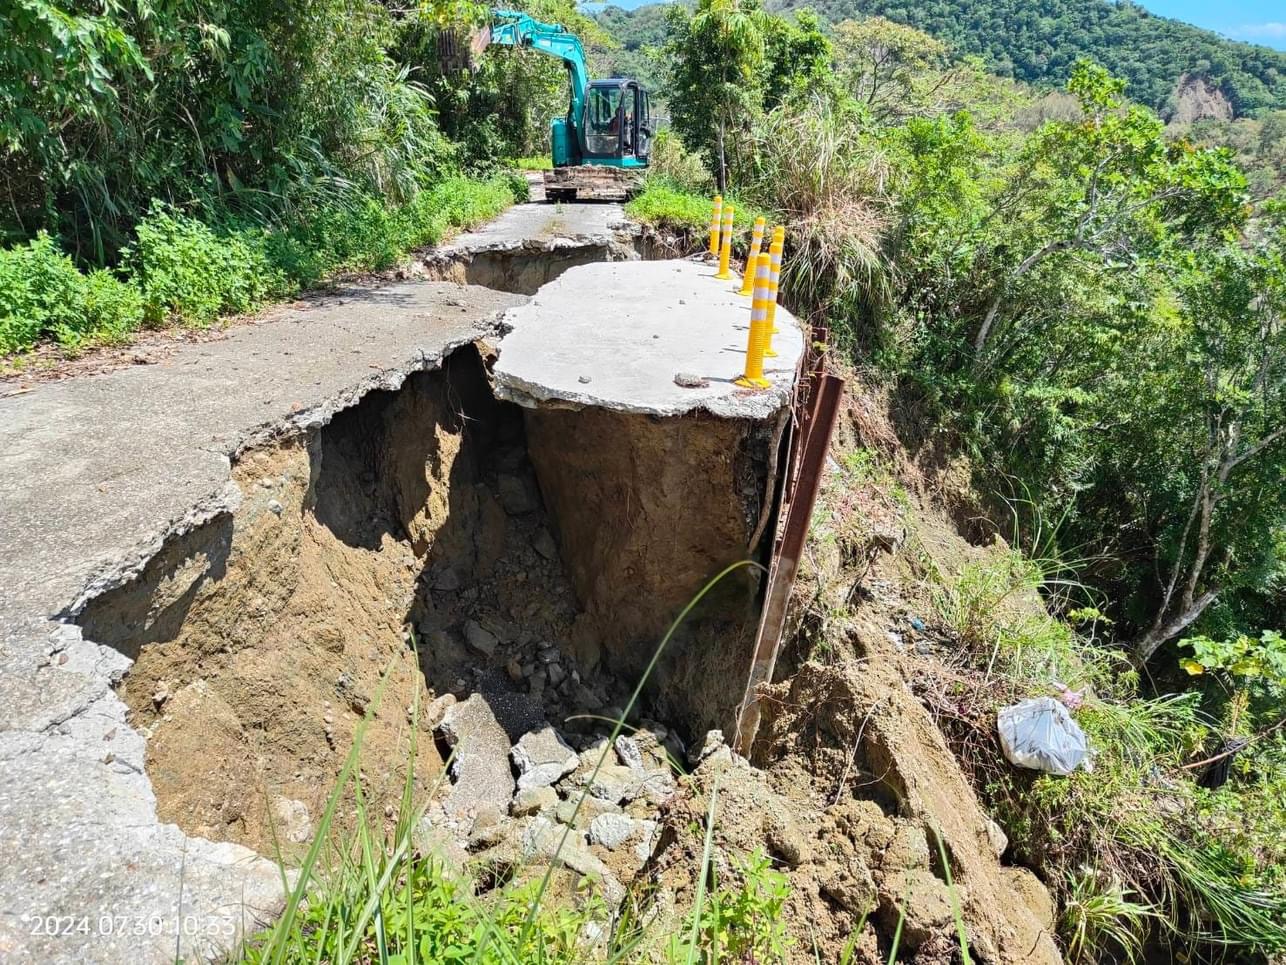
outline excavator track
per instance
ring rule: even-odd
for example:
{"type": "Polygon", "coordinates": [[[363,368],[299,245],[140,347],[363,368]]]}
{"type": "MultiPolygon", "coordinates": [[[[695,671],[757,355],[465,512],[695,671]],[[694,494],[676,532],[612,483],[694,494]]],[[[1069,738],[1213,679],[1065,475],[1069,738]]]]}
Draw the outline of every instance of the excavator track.
{"type": "Polygon", "coordinates": [[[543,174],[546,200],[552,202],[567,202],[580,200],[627,201],[641,191],[642,171],[599,165],[578,165],[551,169],[543,174]]]}

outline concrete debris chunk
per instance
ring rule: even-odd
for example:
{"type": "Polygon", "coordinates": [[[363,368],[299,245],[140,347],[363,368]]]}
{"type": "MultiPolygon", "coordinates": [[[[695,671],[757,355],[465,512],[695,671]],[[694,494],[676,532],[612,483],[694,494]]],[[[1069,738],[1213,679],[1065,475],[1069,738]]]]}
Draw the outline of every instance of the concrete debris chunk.
{"type": "Polygon", "coordinates": [[[579,829],[586,829],[597,816],[608,814],[621,814],[622,810],[618,804],[588,795],[577,794],[569,800],[562,801],[557,805],[555,816],[561,823],[571,825],[579,829]]]}
{"type": "Polygon", "coordinates": [[[538,787],[520,789],[515,796],[511,808],[511,813],[515,816],[520,817],[554,809],[560,802],[556,791],[551,786],[538,787]]]}
{"type": "Polygon", "coordinates": [[[625,889],[603,861],[590,852],[585,842],[583,833],[572,831],[541,816],[523,819],[528,822],[521,835],[522,855],[527,858],[538,856],[554,859],[581,875],[597,882],[602,890],[603,897],[612,905],[618,905],[625,897],[625,889]]]}
{"type": "Polygon", "coordinates": [[[619,735],[615,741],[615,748],[619,759],[622,764],[632,769],[643,770],[643,760],[642,751],[636,739],[625,735],[619,735]]]}
{"type": "Polygon", "coordinates": [[[707,732],[700,745],[694,745],[689,754],[688,759],[690,764],[695,767],[725,744],[723,730],[715,729],[707,732]]]}
{"type": "Polygon", "coordinates": [[[428,706],[425,711],[425,717],[430,728],[437,728],[442,721],[448,709],[457,703],[457,699],[453,693],[447,692],[436,697],[428,706]]]}
{"type": "Polygon", "coordinates": [[[674,381],[677,386],[688,388],[704,388],[710,385],[710,380],[694,373],[684,372],[677,372],[674,377],[674,381]]]}
{"type": "Polygon", "coordinates": [[[596,774],[589,778],[589,789],[592,796],[615,803],[624,803],[635,799],[641,791],[642,780],[639,774],[627,767],[617,764],[605,763],[596,774]]]}
{"type": "Polygon", "coordinates": [[[524,734],[511,751],[513,761],[519,770],[518,786],[520,790],[541,787],[548,787],[576,769],[580,761],[576,753],[552,727],[545,726],[541,730],[524,734]]]}
{"type": "Polygon", "coordinates": [[[645,799],[651,804],[658,806],[665,803],[675,793],[677,788],[672,775],[667,769],[645,772],[638,786],[639,795],[645,799]]]}
{"type": "Polygon", "coordinates": [[[480,807],[489,806],[501,813],[507,812],[514,793],[514,781],[509,764],[509,739],[484,696],[475,692],[467,700],[453,704],[446,711],[438,728],[454,753],[450,768],[455,785],[444,804],[447,813],[455,817],[477,812],[480,807]]]}
{"type": "Polygon", "coordinates": [[[652,820],[642,820],[638,822],[640,829],[640,835],[634,846],[634,854],[640,867],[648,862],[655,851],[660,838],[660,825],[658,821],[652,820]]]}
{"type": "Polygon", "coordinates": [[[590,844],[600,845],[614,851],[627,842],[639,829],[638,821],[623,814],[601,814],[590,822],[588,830],[590,844]]]}
{"type": "Polygon", "coordinates": [[[468,841],[470,849],[477,850],[491,846],[503,840],[512,826],[493,804],[486,804],[479,807],[469,832],[468,841]]]}
{"type": "Polygon", "coordinates": [[[452,833],[438,822],[442,816],[426,815],[412,832],[412,839],[417,850],[423,855],[435,857],[442,861],[445,867],[456,873],[461,871],[468,859],[468,853],[452,833]]]}

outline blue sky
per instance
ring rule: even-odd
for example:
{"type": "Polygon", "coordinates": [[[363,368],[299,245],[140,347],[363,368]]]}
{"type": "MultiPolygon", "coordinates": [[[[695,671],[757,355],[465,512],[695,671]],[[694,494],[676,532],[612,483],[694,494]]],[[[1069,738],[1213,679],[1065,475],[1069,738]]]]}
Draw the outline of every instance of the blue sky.
{"type": "Polygon", "coordinates": [[[1212,30],[1232,38],[1286,50],[1286,4],[1281,0],[1158,0],[1140,0],[1142,6],[1155,13],[1181,20],[1212,30]]]}

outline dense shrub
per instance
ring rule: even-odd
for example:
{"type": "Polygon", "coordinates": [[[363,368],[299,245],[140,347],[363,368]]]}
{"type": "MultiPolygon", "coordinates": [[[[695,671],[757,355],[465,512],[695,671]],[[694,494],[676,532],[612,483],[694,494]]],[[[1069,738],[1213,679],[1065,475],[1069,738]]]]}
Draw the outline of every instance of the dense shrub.
{"type": "Polygon", "coordinates": [[[142,293],[146,322],[155,326],[172,317],[189,324],[204,325],[215,319],[222,312],[245,312],[271,295],[286,291],[285,275],[269,264],[264,244],[233,234],[221,236],[200,222],[158,203],[136,229],[136,240],[126,252],[126,261],[142,293]]]}
{"type": "Polygon", "coordinates": [[[84,275],[45,233],[25,245],[0,250],[0,355],[27,350],[43,337],[52,337],[66,347],[78,347],[86,341],[117,341],[144,324],[158,326],[171,322],[205,326],[224,314],[246,312],[274,298],[281,298],[337,272],[380,270],[392,266],[411,249],[435,244],[450,230],[473,226],[494,216],[528,192],[525,179],[506,175],[481,181],[455,176],[421,190],[405,204],[394,209],[373,196],[360,196],[343,204],[320,208],[293,225],[270,230],[229,217],[213,226],[158,202],[138,225],[132,243],[123,251],[122,278],[102,268],[84,275]]]}
{"type": "Polygon", "coordinates": [[[28,244],[0,251],[0,353],[11,353],[31,347],[46,332],[65,346],[74,347],[91,333],[108,338],[118,338],[137,328],[142,318],[142,299],[137,290],[100,269],[86,276],[79,272],[70,259],[56,248],[48,235],[42,234],[28,244]]]}
{"type": "MultiPolygon", "coordinates": [[[[144,317],[144,296],[135,285],[123,282],[107,271],[101,269],[92,272],[86,277],[85,298],[85,324],[77,332],[78,339],[87,336],[107,341],[121,341],[140,326],[144,317]]],[[[60,336],[60,341],[67,340],[60,336]]]]}
{"type": "Polygon", "coordinates": [[[43,331],[67,325],[80,317],[83,311],[83,278],[69,259],[56,249],[48,235],[42,233],[26,245],[0,252],[0,350],[10,352],[29,347],[43,331]]]}
{"type": "Polygon", "coordinates": [[[670,130],[661,130],[653,139],[649,161],[651,174],[671,182],[677,189],[694,194],[713,193],[714,179],[699,155],[687,150],[680,139],[670,130]]]}

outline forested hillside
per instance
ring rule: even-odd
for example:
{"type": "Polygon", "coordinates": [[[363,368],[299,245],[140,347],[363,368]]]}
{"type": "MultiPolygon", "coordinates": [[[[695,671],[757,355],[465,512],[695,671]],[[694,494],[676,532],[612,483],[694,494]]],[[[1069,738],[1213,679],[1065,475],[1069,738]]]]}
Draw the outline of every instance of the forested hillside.
{"type": "MultiPolygon", "coordinates": [[[[1153,15],[1131,2],[1112,3],[1101,0],[932,0],[911,3],[901,0],[768,0],[770,10],[811,8],[833,22],[877,15],[918,28],[953,46],[961,54],[982,56],[990,69],[1003,76],[1040,85],[1061,86],[1078,57],[1092,58],[1126,80],[1128,95],[1167,116],[1174,110],[1173,95],[1183,75],[1204,77],[1225,96],[1236,114],[1244,115],[1286,106],[1286,53],[1232,41],[1185,23],[1153,15]]],[[[664,15],[664,5],[650,5],[629,12],[609,7],[598,18],[628,51],[654,42],[664,15]]]]}
{"type": "Polygon", "coordinates": [[[1102,0],[933,0],[817,0],[771,0],[778,9],[810,6],[834,20],[877,14],[916,27],[952,44],[962,53],[980,55],[999,74],[1034,83],[1062,84],[1078,57],[1090,57],[1128,81],[1128,95],[1166,114],[1177,81],[1186,73],[1208,76],[1225,94],[1238,114],[1252,113],[1265,108],[1286,106],[1286,54],[1221,38],[1215,34],[1175,20],[1156,16],[1127,0],[1116,4],[1102,0]]]}

